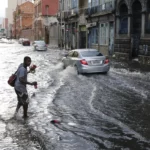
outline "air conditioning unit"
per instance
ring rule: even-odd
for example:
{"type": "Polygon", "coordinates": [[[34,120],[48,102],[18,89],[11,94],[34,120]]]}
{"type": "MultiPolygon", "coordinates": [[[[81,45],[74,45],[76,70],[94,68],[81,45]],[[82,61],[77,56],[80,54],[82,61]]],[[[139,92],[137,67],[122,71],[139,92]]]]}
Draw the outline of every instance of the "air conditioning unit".
{"type": "Polygon", "coordinates": [[[102,5],[102,10],[105,10],[105,4],[102,5]]]}

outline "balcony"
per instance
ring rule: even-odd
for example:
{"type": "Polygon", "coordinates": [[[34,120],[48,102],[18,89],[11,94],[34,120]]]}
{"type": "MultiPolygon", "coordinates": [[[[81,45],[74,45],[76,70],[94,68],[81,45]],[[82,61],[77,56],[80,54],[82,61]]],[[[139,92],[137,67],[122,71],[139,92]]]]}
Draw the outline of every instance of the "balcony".
{"type": "Polygon", "coordinates": [[[76,16],[78,14],[78,10],[79,9],[75,8],[64,12],[64,16],[65,20],[66,18],[70,18],[76,16]]]}
{"type": "Polygon", "coordinates": [[[110,1],[112,2],[108,2],[104,4],[89,8],[85,9],[85,15],[92,15],[104,12],[110,12],[114,10],[115,8],[114,1],[110,1]]]}

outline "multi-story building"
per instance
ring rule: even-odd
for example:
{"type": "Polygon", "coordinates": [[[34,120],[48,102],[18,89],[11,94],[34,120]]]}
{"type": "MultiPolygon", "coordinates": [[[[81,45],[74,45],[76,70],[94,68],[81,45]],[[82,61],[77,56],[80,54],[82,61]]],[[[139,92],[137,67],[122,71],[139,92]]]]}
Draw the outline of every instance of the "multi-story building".
{"type": "MultiPolygon", "coordinates": [[[[116,28],[115,47],[115,53],[117,58],[122,58],[126,59],[133,58],[137,57],[141,55],[150,55],[150,8],[150,1],[148,0],[117,0],[116,5],[116,28]]],[[[149,60],[150,62],[150,57],[149,60]]]]}
{"type": "Polygon", "coordinates": [[[3,17],[2,22],[1,35],[6,36],[7,36],[8,26],[8,18],[4,18],[3,17]]]}
{"type": "Polygon", "coordinates": [[[87,45],[88,47],[95,48],[101,51],[103,54],[108,55],[113,53],[114,39],[114,27],[115,29],[114,23],[115,19],[114,15],[115,5],[115,0],[95,0],[91,1],[88,1],[88,8],[85,13],[87,21],[88,22],[86,26],[88,31],[88,45],[87,45]]]}
{"type": "Polygon", "coordinates": [[[7,0],[8,2],[8,8],[6,8],[5,14],[6,16],[4,17],[8,18],[8,30],[7,35],[10,36],[11,36],[12,31],[13,19],[13,13],[16,9],[17,5],[20,5],[28,1],[32,2],[32,0],[7,0]]]}
{"type": "Polygon", "coordinates": [[[46,43],[57,44],[58,42],[58,31],[57,22],[58,22],[56,17],[58,10],[58,0],[35,0],[34,3],[34,26],[34,36],[35,40],[39,40],[40,39],[45,40],[46,43]]]}
{"type": "Polygon", "coordinates": [[[28,1],[22,4],[17,6],[16,11],[14,13],[14,22],[13,29],[16,30],[12,32],[16,35],[13,35],[17,38],[23,37],[26,38],[30,38],[28,39],[33,40],[33,36],[32,25],[33,19],[34,7],[33,3],[32,3],[28,1]]]}
{"type": "Polygon", "coordinates": [[[78,42],[78,13],[79,15],[78,6],[78,0],[61,0],[59,4],[59,10],[58,17],[57,15],[60,24],[59,37],[59,46],[62,47],[62,46],[68,49],[72,49],[76,47],[77,47],[78,42]]]}
{"type": "Polygon", "coordinates": [[[65,39],[64,44],[65,42],[66,48],[70,49],[79,48],[95,48],[99,50],[104,54],[107,55],[112,53],[113,52],[114,42],[114,27],[115,29],[114,22],[115,18],[114,16],[115,4],[115,0],[66,0],[62,0],[60,4],[60,12],[61,14],[62,15],[58,16],[60,22],[64,27],[65,25],[64,30],[62,26],[61,32],[62,30],[62,35],[65,34],[65,39]]]}
{"type": "Polygon", "coordinates": [[[5,29],[5,35],[7,33],[8,27],[8,18],[5,18],[3,19],[2,28],[5,29]]]}
{"type": "Polygon", "coordinates": [[[11,36],[12,29],[13,19],[13,13],[17,6],[17,0],[13,0],[12,2],[12,0],[8,0],[8,8],[6,8],[5,15],[6,18],[8,18],[8,29],[7,36],[11,36]]]}

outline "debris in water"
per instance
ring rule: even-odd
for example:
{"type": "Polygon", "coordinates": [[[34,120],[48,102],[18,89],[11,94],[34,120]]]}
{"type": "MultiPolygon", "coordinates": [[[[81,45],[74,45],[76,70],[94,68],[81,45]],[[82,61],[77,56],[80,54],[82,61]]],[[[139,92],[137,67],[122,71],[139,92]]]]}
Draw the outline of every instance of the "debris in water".
{"type": "Polygon", "coordinates": [[[51,120],[51,123],[54,124],[59,124],[62,123],[58,120],[51,120]]]}
{"type": "Polygon", "coordinates": [[[76,124],[72,122],[71,122],[67,124],[71,126],[76,126],[76,124]]]}

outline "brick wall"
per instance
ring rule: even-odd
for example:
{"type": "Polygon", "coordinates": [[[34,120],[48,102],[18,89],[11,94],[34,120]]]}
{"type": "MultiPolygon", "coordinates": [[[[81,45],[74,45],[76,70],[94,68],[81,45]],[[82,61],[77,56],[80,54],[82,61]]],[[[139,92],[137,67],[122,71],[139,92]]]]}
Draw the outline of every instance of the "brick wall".
{"type": "Polygon", "coordinates": [[[58,1],[60,0],[42,0],[42,15],[47,15],[51,16],[56,15],[56,14],[58,11],[58,1]],[[46,11],[46,6],[49,6],[48,13],[48,15],[46,11]]]}
{"type": "Polygon", "coordinates": [[[23,16],[22,17],[22,29],[24,29],[31,25],[32,25],[33,18],[32,15],[26,15],[28,16],[25,15],[23,16]]]}
{"type": "Polygon", "coordinates": [[[30,40],[30,41],[34,41],[34,34],[32,29],[25,29],[27,30],[22,30],[21,32],[21,36],[22,38],[26,38],[30,40]]]}
{"type": "Polygon", "coordinates": [[[21,11],[21,12],[30,14],[34,13],[34,4],[30,2],[27,2],[23,4],[19,6],[19,7],[21,11]]]}

